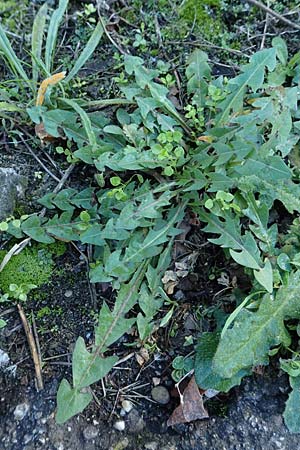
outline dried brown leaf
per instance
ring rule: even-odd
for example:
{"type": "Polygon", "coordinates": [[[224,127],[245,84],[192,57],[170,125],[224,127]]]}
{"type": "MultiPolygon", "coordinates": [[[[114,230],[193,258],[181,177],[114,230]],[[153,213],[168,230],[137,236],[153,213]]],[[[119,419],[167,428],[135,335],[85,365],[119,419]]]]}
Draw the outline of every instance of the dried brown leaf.
{"type": "Polygon", "coordinates": [[[195,420],[207,418],[209,417],[207,412],[203,404],[203,398],[200,393],[194,377],[193,376],[185,389],[181,398],[181,403],[173,412],[167,423],[168,426],[173,426],[177,424],[187,423],[195,420]]]}

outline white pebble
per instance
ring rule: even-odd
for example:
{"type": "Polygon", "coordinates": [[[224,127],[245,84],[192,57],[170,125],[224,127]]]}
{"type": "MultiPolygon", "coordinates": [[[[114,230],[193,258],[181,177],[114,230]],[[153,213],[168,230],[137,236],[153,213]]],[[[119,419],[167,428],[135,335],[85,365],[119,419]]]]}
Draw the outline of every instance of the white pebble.
{"type": "Polygon", "coordinates": [[[122,403],[122,407],[125,412],[128,413],[132,410],[133,406],[132,402],[128,400],[123,400],[122,403]]]}
{"type": "Polygon", "coordinates": [[[114,428],[118,431],[124,431],[125,427],[125,422],[122,420],[118,420],[120,421],[116,421],[114,425],[114,428]]]}
{"type": "Polygon", "coordinates": [[[27,413],[29,409],[29,405],[27,403],[24,403],[17,405],[14,411],[14,418],[19,421],[23,419],[27,413]]]}
{"type": "Polygon", "coordinates": [[[72,290],[68,290],[66,291],[65,291],[64,295],[66,298],[70,298],[73,294],[72,290]]]}

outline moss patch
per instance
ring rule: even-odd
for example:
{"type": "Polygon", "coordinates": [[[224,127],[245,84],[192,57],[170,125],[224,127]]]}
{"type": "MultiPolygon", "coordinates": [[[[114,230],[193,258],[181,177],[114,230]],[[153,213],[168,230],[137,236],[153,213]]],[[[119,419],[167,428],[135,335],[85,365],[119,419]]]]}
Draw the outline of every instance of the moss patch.
{"type": "Polygon", "coordinates": [[[213,42],[222,40],[222,34],[227,31],[222,19],[220,10],[221,6],[220,0],[186,0],[179,10],[180,19],[190,28],[193,24],[199,33],[200,32],[203,37],[213,42]]]}
{"type": "MultiPolygon", "coordinates": [[[[50,280],[54,267],[54,263],[51,252],[46,248],[39,248],[39,246],[35,246],[30,248],[25,248],[20,254],[13,256],[0,274],[0,288],[3,293],[8,292],[10,284],[17,284],[18,286],[22,284],[34,284],[38,287],[46,283],[50,280]]],[[[5,251],[0,251],[0,260],[1,262],[6,253],[5,251]]]]}

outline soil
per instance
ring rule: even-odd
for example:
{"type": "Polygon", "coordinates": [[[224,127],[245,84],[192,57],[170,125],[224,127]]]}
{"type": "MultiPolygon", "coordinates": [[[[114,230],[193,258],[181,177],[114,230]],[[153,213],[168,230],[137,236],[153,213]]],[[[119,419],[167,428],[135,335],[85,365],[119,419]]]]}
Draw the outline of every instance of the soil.
{"type": "MultiPolygon", "coordinates": [[[[68,244],[66,253],[56,258],[56,268],[51,282],[34,293],[24,307],[29,319],[34,315],[42,355],[44,389],[38,393],[35,384],[35,373],[26,338],[15,306],[1,305],[0,312],[9,323],[0,333],[0,349],[8,353],[10,370],[0,370],[0,450],[91,450],[95,449],[112,450],[128,449],[169,450],[300,450],[299,438],[288,432],[283,422],[282,414],[289,389],[287,377],[274,366],[246,380],[227,395],[219,395],[205,402],[211,418],[171,428],[167,428],[167,420],[180,401],[171,376],[173,358],[183,346],[187,337],[210,329],[212,321],[222,320],[217,301],[226,302],[226,296],[218,296],[223,287],[217,280],[223,274],[231,280],[236,276],[245,289],[247,278],[238,273],[235,265],[229,266],[220,249],[212,246],[201,247],[205,241],[197,224],[189,230],[187,253],[195,256],[194,271],[177,286],[176,296],[179,306],[168,327],[154,334],[145,362],[141,363],[141,355],[145,350],[130,346],[136,337],[134,330],[117,342],[111,350],[124,361],[109,373],[104,382],[93,385],[94,402],[81,414],[62,425],[55,424],[56,394],[61,378],[71,379],[71,352],[78,336],[83,336],[87,345],[91,345],[96,317],[103,300],[113,303],[113,293],[108,285],[91,286],[88,280],[84,255],[89,251],[86,247],[68,244]],[[156,380],[169,391],[170,401],[165,405],[154,402],[150,393],[156,380]],[[132,403],[132,410],[127,413],[121,410],[124,399],[132,403]],[[125,429],[120,431],[115,428],[120,420],[125,429]],[[46,314],[41,314],[45,307],[51,308],[46,314]]],[[[37,211],[36,199],[54,189],[56,183],[40,166],[19,140],[14,145],[5,130],[1,136],[0,167],[11,167],[30,179],[25,200],[17,206],[28,211],[37,211]]],[[[111,57],[113,50],[107,47],[107,58],[98,64],[93,61],[83,74],[88,76],[99,72],[105,88],[110,86],[114,62],[111,57]]],[[[55,161],[53,166],[45,150],[39,148],[38,157],[59,177],[68,166],[62,157],[50,152],[55,161]]],[[[66,187],[85,188],[92,176],[77,165],[67,183],[66,187]]],[[[210,58],[215,60],[215,73],[229,75],[235,70],[235,62],[222,66],[218,50],[211,46],[210,58]]],[[[258,35],[263,29],[261,12],[257,12],[257,26],[252,31],[258,35]]],[[[183,58],[196,41],[192,35],[184,45],[183,58]]],[[[176,50],[176,44],[166,44],[162,59],[176,50]]],[[[238,13],[231,28],[237,30],[241,25],[242,17],[238,13]]],[[[90,96],[97,98],[99,92],[92,82],[89,87],[90,96]]],[[[255,49],[261,44],[261,37],[252,41],[255,49]]],[[[242,41],[242,51],[250,44],[242,41]]],[[[187,346],[186,355],[194,348],[187,346]]],[[[270,31],[274,32],[275,25],[271,24],[270,31]]],[[[273,36],[266,36],[267,42],[273,36]]],[[[144,20],[146,12],[142,10],[144,20]]]]}

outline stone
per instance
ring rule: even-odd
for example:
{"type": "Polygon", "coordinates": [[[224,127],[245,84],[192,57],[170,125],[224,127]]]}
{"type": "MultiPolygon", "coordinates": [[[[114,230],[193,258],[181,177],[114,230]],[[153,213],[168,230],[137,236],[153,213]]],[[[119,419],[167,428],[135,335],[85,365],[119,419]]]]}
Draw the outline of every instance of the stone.
{"type": "Polygon", "coordinates": [[[156,386],[152,389],[151,394],[152,397],[156,402],[161,404],[164,405],[168,404],[170,400],[170,395],[167,389],[163,386],[159,385],[160,386],[156,386]]]}
{"type": "Polygon", "coordinates": [[[66,291],[65,291],[64,295],[67,299],[68,298],[72,297],[73,293],[73,291],[72,290],[68,290],[66,291]]]}
{"type": "Polygon", "coordinates": [[[10,360],[9,355],[7,353],[0,349],[0,368],[2,368],[8,364],[10,360]]]}
{"type": "Polygon", "coordinates": [[[125,412],[125,413],[129,413],[133,408],[133,403],[128,400],[123,400],[122,403],[122,407],[125,412]]]}
{"type": "Polygon", "coordinates": [[[96,438],[98,434],[98,429],[95,427],[91,425],[88,425],[83,431],[83,435],[84,439],[88,441],[96,438]]]}
{"type": "Polygon", "coordinates": [[[154,441],[150,441],[152,442],[146,443],[144,444],[144,448],[147,450],[157,450],[158,448],[158,443],[154,441]]]}
{"type": "Polygon", "coordinates": [[[13,414],[14,414],[15,421],[16,420],[21,421],[26,415],[29,409],[29,404],[25,402],[24,403],[18,404],[15,409],[13,414]]]}
{"type": "Polygon", "coordinates": [[[132,409],[129,413],[127,417],[128,427],[129,432],[134,433],[140,433],[145,427],[145,422],[142,415],[141,416],[140,412],[135,409],[132,409]]]}
{"type": "Polygon", "coordinates": [[[114,428],[118,431],[124,431],[125,429],[125,421],[123,420],[118,420],[120,421],[116,421],[114,424],[114,428]]]}
{"type": "Polygon", "coordinates": [[[5,220],[9,216],[13,214],[14,209],[17,198],[21,198],[23,196],[28,183],[27,178],[23,176],[18,174],[13,168],[0,168],[0,221],[5,220]]]}

